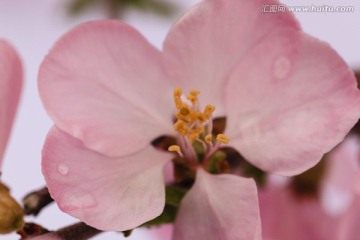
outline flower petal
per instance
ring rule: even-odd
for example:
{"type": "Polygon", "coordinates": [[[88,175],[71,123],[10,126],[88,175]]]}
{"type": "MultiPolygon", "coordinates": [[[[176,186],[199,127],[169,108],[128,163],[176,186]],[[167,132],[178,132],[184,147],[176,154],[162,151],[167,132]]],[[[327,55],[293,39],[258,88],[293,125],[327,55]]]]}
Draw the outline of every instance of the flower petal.
{"type": "Polygon", "coordinates": [[[327,166],[326,173],[321,183],[321,203],[328,214],[339,215],[343,213],[347,210],[357,194],[357,186],[359,181],[360,171],[360,139],[355,135],[348,135],[343,142],[331,151],[326,159],[328,165],[327,166]]]}
{"type": "Polygon", "coordinates": [[[152,46],[135,30],[129,26],[117,21],[98,21],[83,24],[75,28],[60,39],[47,56],[41,66],[39,76],[39,91],[45,107],[52,119],[59,128],[84,142],[85,146],[108,156],[123,156],[138,151],[158,136],[172,131],[172,123],[171,118],[173,109],[172,94],[173,88],[165,76],[160,61],[160,53],[152,46]]]}
{"type": "Polygon", "coordinates": [[[43,171],[51,196],[55,199],[61,210],[83,221],[87,224],[99,229],[120,231],[133,228],[161,214],[165,203],[163,168],[167,160],[171,158],[172,154],[160,152],[149,146],[134,154],[120,158],[110,158],[87,149],[80,141],[54,127],[50,132],[46,140],[43,151],[43,171]]]}
{"type": "Polygon", "coordinates": [[[10,133],[11,128],[14,118],[19,99],[22,86],[22,67],[21,62],[14,48],[10,44],[3,40],[0,40],[0,168],[7,143],[10,133]]]}
{"type": "Polygon", "coordinates": [[[319,202],[315,197],[301,198],[297,198],[287,186],[274,186],[268,185],[264,188],[259,190],[259,197],[262,225],[263,239],[270,240],[286,240],[284,239],[299,240],[307,239],[316,240],[327,240],[334,239],[339,240],[336,237],[339,223],[339,219],[333,217],[326,214],[323,210],[319,202]]]}
{"type": "Polygon", "coordinates": [[[227,107],[228,113],[226,134],[230,137],[231,143],[246,158],[261,169],[285,175],[297,174],[315,165],[320,159],[322,155],[330,150],[343,139],[346,134],[357,121],[360,115],[360,95],[352,72],[339,55],[326,44],[297,31],[275,31],[250,51],[234,70],[227,87],[227,107]]]}
{"type": "Polygon", "coordinates": [[[338,224],[339,232],[337,239],[342,240],[356,240],[359,238],[360,232],[359,224],[360,220],[360,209],[359,205],[360,197],[358,194],[354,200],[349,208],[345,214],[343,214],[341,222],[338,224]]]}
{"type": "Polygon", "coordinates": [[[253,180],[226,174],[216,175],[212,175],[199,168],[197,173],[197,177],[194,185],[185,196],[181,203],[180,208],[175,223],[173,236],[173,240],[198,239],[216,240],[253,239],[259,236],[259,228],[260,220],[256,186],[253,180]]]}
{"type": "MultiPolygon", "coordinates": [[[[224,85],[231,70],[239,60],[243,58],[247,51],[260,40],[275,29],[298,29],[299,27],[295,19],[289,13],[275,14],[265,14],[261,12],[263,1],[236,0],[205,0],[191,9],[170,31],[164,43],[164,53],[166,62],[169,66],[171,79],[187,91],[194,89],[201,91],[200,99],[203,104],[214,104],[217,108],[214,114],[218,116],[224,115],[223,103],[222,101],[224,85]]],[[[265,4],[276,4],[279,2],[270,0],[265,4]]]]}

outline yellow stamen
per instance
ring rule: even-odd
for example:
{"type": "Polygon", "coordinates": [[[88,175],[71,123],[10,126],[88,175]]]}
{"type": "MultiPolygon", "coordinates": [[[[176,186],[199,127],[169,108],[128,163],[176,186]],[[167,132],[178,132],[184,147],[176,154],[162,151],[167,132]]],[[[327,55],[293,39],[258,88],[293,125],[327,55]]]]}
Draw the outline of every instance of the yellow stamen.
{"type": "Polygon", "coordinates": [[[190,93],[191,96],[196,96],[200,94],[200,91],[196,90],[191,90],[190,93]]]}
{"type": "Polygon", "coordinates": [[[181,115],[186,116],[190,113],[190,111],[188,107],[184,107],[184,106],[179,110],[181,111],[179,111],[181,115]]]}
{"type": "Polygon", "coordinates": [[[172,152],[176,152],[178,153],[180,157],[184,157],[183,153],[181,151],[180,146],[176,145],[171,145],[170,147],[169,145],[168,151],[172,152]]]}
{"type": "Polygon", "coordinates": [[[226,135],[222,134],[218,134],[216,138],[217,141],[224,144],[228,144],[229,143],[229,139],[226,135]]]}
{"type": "Polygon", "coordinates": [[[176,108],[179,109],[181,108],[183,104],[182,103],[181,99],[179,98],[174,98],[176,108]]]}
{"type": "Polygon", "coordinates": [[[205,108],[204,112],[203,113],[207,120],[208,119],[209,119],[212,113],[214,112],[215,108],[215,107],[211,105],[207,105],[205,108]]]}
{"type": "Polygon", "coordinates": [[[191,142],[193,142],[198,139],[199,139],[199,136],[200,134],[196,132],[192,132],[194,133],[191,133],[188,137],[191,142]]]}
{"type": "Polygon", "coordinates": [[[174,94],[174,98],[176,98],[181,97],[182,93],[182,92],[181,88],[177,87],[176,89],[175,87],[174,94]]]}
{"type": "Polygon", "coordinates": [[[174,125],[174,129],[178,132],[183,135],[187,135],[188,131],[188,127],[184,121],[180,120],[178,120],[174,125]]]}
{"type": "Polygon", "coordinates": [[[181,108],[183,104],[182,103],[181,98],[182,92],[181,88],[175,88],[174,93],[174,100],[176,108],[179,109],[181,108]]]}
{"type": "Polygon", "coordinates": [[[171,145],[170,147],[169,145],[168,151],[173,152],[180,152],[180,146],[176,145],[171,145]]]}
{"type": "Polygon", "coordinates": [[[207,143],[211,143],[212,141],[212,134],[207,134],[204,139],[207,143]]]}
{"type": "Polygon", "coordinates": [[[182,101],[181,96],[182,96],[182,92],[181,88],[176,88],[174,91],[174,100],[176,107],[178,110],[175,114],[177,120],[174,125],[174,129],[180,134],[187,137],[191,142],[198,140],[202,135],[205,131],[204,123],[208,121],[212,121],[212,114],[215,109],[215,107],[211,105],[207,105],[202,112],[198,109],[198,96],[200,92],[196,90],[191,90],[187,98],[192,103],[187,103],[182,101]]]}
{"type": "Polygon", "coordinates": [[[191,101],[191,102],[194,106],[196,104],[198,99],[197,97],[200,93],[199,91],[195,90],[191,90],[189,96],[188,94],[187,99],[191,101]]]}

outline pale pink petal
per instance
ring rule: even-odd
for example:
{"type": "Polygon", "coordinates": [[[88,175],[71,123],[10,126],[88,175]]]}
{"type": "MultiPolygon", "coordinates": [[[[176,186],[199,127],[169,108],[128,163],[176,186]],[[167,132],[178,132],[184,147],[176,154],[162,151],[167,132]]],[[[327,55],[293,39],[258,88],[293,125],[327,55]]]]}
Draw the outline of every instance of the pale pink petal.
{"type": "Polygon", "coordinates": [[[280,186],[268,186],[264,189],[259,189],[259,196],[260,212],[262,224],[262,232],[264,240],[302,240],[306,239],[313,240],[339,240],[336,236],[338,229],[339,219],[326,214],[323,210],[320,203],[315,197],[301,198],[297,198],[290,189],[290,188],[279,185],[280,186]]]}
{"type": "Polygon", "coordinates": [[[358,136],[354,135],[350,135],[330,153],[326,159],[327,163],[326,175],[324,177],[321,186],[321,195],[322,205],[329,214],[338,215],[343,213],[347,210],[357,194],[357,185],[359,181],[360,169],[360,142],[358,136]]]}
{"type": "Polygon", "coordinates": [[[168,185],[174,183],[175,179],[174,172],[174,165],[172,161],[171,161],[167,162],[167,163],[164,168],[164,172],[165,184],[168,185]]]}
{"type": "Polygon", "coordinates": [[[2,161],[2,160],[7,143],[14,118],[19,99],[22,86],[22,67],[21,62],[14,48],[10,44],[3,40],[0,40],[0,170],[2,161]]]}
{"type": "Polygon", "coordinates": [[[150,227],[148,233],[152,236],[154,236],[154,239],[163,240],[170,240],[172,239],[173,225],[174,224],[164,224],[164,225],[152,227],[150,227]]]}
{"type": "Polygon", "coordinates": [[[247,239],[245,240],[255,239],[259,234],[259,223],[260,219],[258,206],[257,193],[255,182],[251,179],[242,178],[234,175],[223,174],[219,175],[212,175],[199,168],[197,173],[197,177],[194,185],[185,196],[181,203],[174,227],[173,240],[187,240],[191,239],[212,240],[240,240],[247,239]]]}
{"type": "Polygon", "coordinates": [[[117,21],[98,21],[83,24],[75,28],[60,39],[47,56],[41,66],[39,76],[39,91],[45,107],[52,119],[59,128],[84,142],[85,146],[109,156],[122,156],[138,151],[159,135],[172,132],[171,119],[173,112],[172,87],[163,72],[160,61],[160,53],[152,46],[133,28],[117,21]]]}
{"type": "Polygon", "coordinates": [[[360,220],[360,208],[359,204],[360,200],[360,196],[358,194],[347,211],[343,216],[338,228],[339,230],[338,235],[336,240],[358,240],[360,235],[360,230],[359,226],[360,220]]]}
{"type": "Polygon", "coordinates": [[[346,134],[357,121],[360,115],[360,93],[357,88],[353,74],[339,55],[326,44],[299,32],[290,30],[288,31],[274,31],[249,51],[236,68],[231,77],[227,86],[227,127],[226,132],[231,140],[230,144],[240,151],[243,156],[261,169],[285,175],[297,174],[313,166],[319,161],[323,154],[329,151],[344,138],[346,134]]]}
{"type": "Polygon", "coordinates": [[[167,160],[171,158],[171,154],[161,152],[149,146],[134,154],[119,158],[110,158],[87,149],[80,141],[54,127],[50,132],[46,140],[43,151],[43,173],[52,197],[54,198],[61,210],[75,217],[96,228],[103,230],[113,230],[120,231],[133,228],[161,214],[165,203],[163,168],[167,160]]]}
{"type": "MultiPolygon", "coordinates": [[[[166,64],[170,67],[170,74],[174,82],[186,90],[195,89],[201,91],[200,100],[203,105],[212,104],[217,107],[214,115],[224,115],[223,102],[223,93],[224,85],[230,72],[237,62],[245,56],[248,51],[262,39],[275,30],[291,28],[292,29],[298,29],[299,27],[295,19],[289,13],[269,14],[265,14],[261,12],[263,1],[235,0],[205,0],[191,9],[170,31],[164,43],[164,52],[166,64]]],[[[269,0],[265,4],[278,4],[277,0],[269,0]]]]}

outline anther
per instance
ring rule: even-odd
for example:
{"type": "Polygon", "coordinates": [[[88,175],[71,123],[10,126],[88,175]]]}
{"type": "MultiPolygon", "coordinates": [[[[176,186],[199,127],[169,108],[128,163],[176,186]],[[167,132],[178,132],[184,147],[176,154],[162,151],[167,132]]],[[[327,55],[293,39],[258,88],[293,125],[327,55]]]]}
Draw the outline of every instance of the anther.
{"type": "Polygon", "coordinates": [[[180,146],[176,145],[171,145],[170,147],[169,145],[168,151],[172,152],[176,152],[180,151],[180,146]]]}
{"type": "Polygon", "coordinates": [[[226,135],[222,134],[218,134],[216,137],[216,140],[221,143],[226,144],[230,143],[229,142],[229,139],[226,135]]]}
{"type": "Polygon", "coordinates": [[[199,91],[195,90],[191,90],[189,95],[187,97],[188,100],[191,101],[192,104],[195,105],[198,99],[197,97],[200,93],[199,91]]]}
{"type": "Polygon", "coordinates": [[[187,116],[190,112],[188,108],[189,107],[184,106],[186,107],[183,106],[180,110],[180,112],[183,116],[187,116]]]}
{"type": "Polygon", "coordinates": [[[207,134],[204,139],[207,143],[211,143],[212,141],[212,134],[207,134]]]}
{"type": "Polygon", "coordinates": [[[215,108],[215,107],[211,105],[207,105],[204,110],[203,114],[204,114],[206,118],[210,118],[211,114],[214,112],[215,108]]]}
{"type": "Polygon", "coordinates": [[[182,93],[182,92],[181,88],[177,87],[176,89],[175,87],[174,94],[174,98],[178,98],[181,97],[182,93]]]}
{"type": "Polygon", "coordinates": [[[183,158],[183,155],[181,151],[180,146],[176,145],[171,145],[170,147],[169,145],[168,151],[173,152],[177,152],[181,158],[182,156],[183,158]]]}
{"type": "Polygon", "coordinates": [[[186,135],[188,132],[188,127],[185,123],[184,121],[180,120],[178,120],[174,125],[174,129],[178,132],[183,135],[186,135]]]}
{"type": "Polygon", "coordinates": [[[174,93],[174,100],[176,108],[179,109],[181,108],[183,104],[182,103],[181,98],[182,92],[181,88],[175,88],[174,93]]]}

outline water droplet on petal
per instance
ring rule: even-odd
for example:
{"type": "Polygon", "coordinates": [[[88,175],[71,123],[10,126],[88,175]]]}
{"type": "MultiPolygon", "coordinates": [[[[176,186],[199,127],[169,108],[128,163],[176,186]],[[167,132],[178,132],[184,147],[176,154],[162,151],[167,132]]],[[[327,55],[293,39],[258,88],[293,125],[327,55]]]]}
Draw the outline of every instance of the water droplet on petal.
{"type": "Polygon", "coordinates": [[[59,206],[60,204],[62,210],[68,211],[82,209],[94,207],[97,205],[97,202],[93,196],[89,193],[85,191],[81,190],[72,191],[69,191],[64,194],[59,203],[59,206]]]}
{"type": "Polygon", "coordinates": [[[57,168],[57,169],[60,174],[65,176],[66,175],[69,173],[69,167],[65,164],[59,164],[57,168]]]}
{"type": "Polygon", "coordinates": [[[287,77],[290,72],[291,68],[291,64],[290,60],[286,57],[284,56],[282,56],[276,59],[274,64],[273,73],[274,77],[279,78],[277,79],[282,79],[286,77],[287,77]]]}

